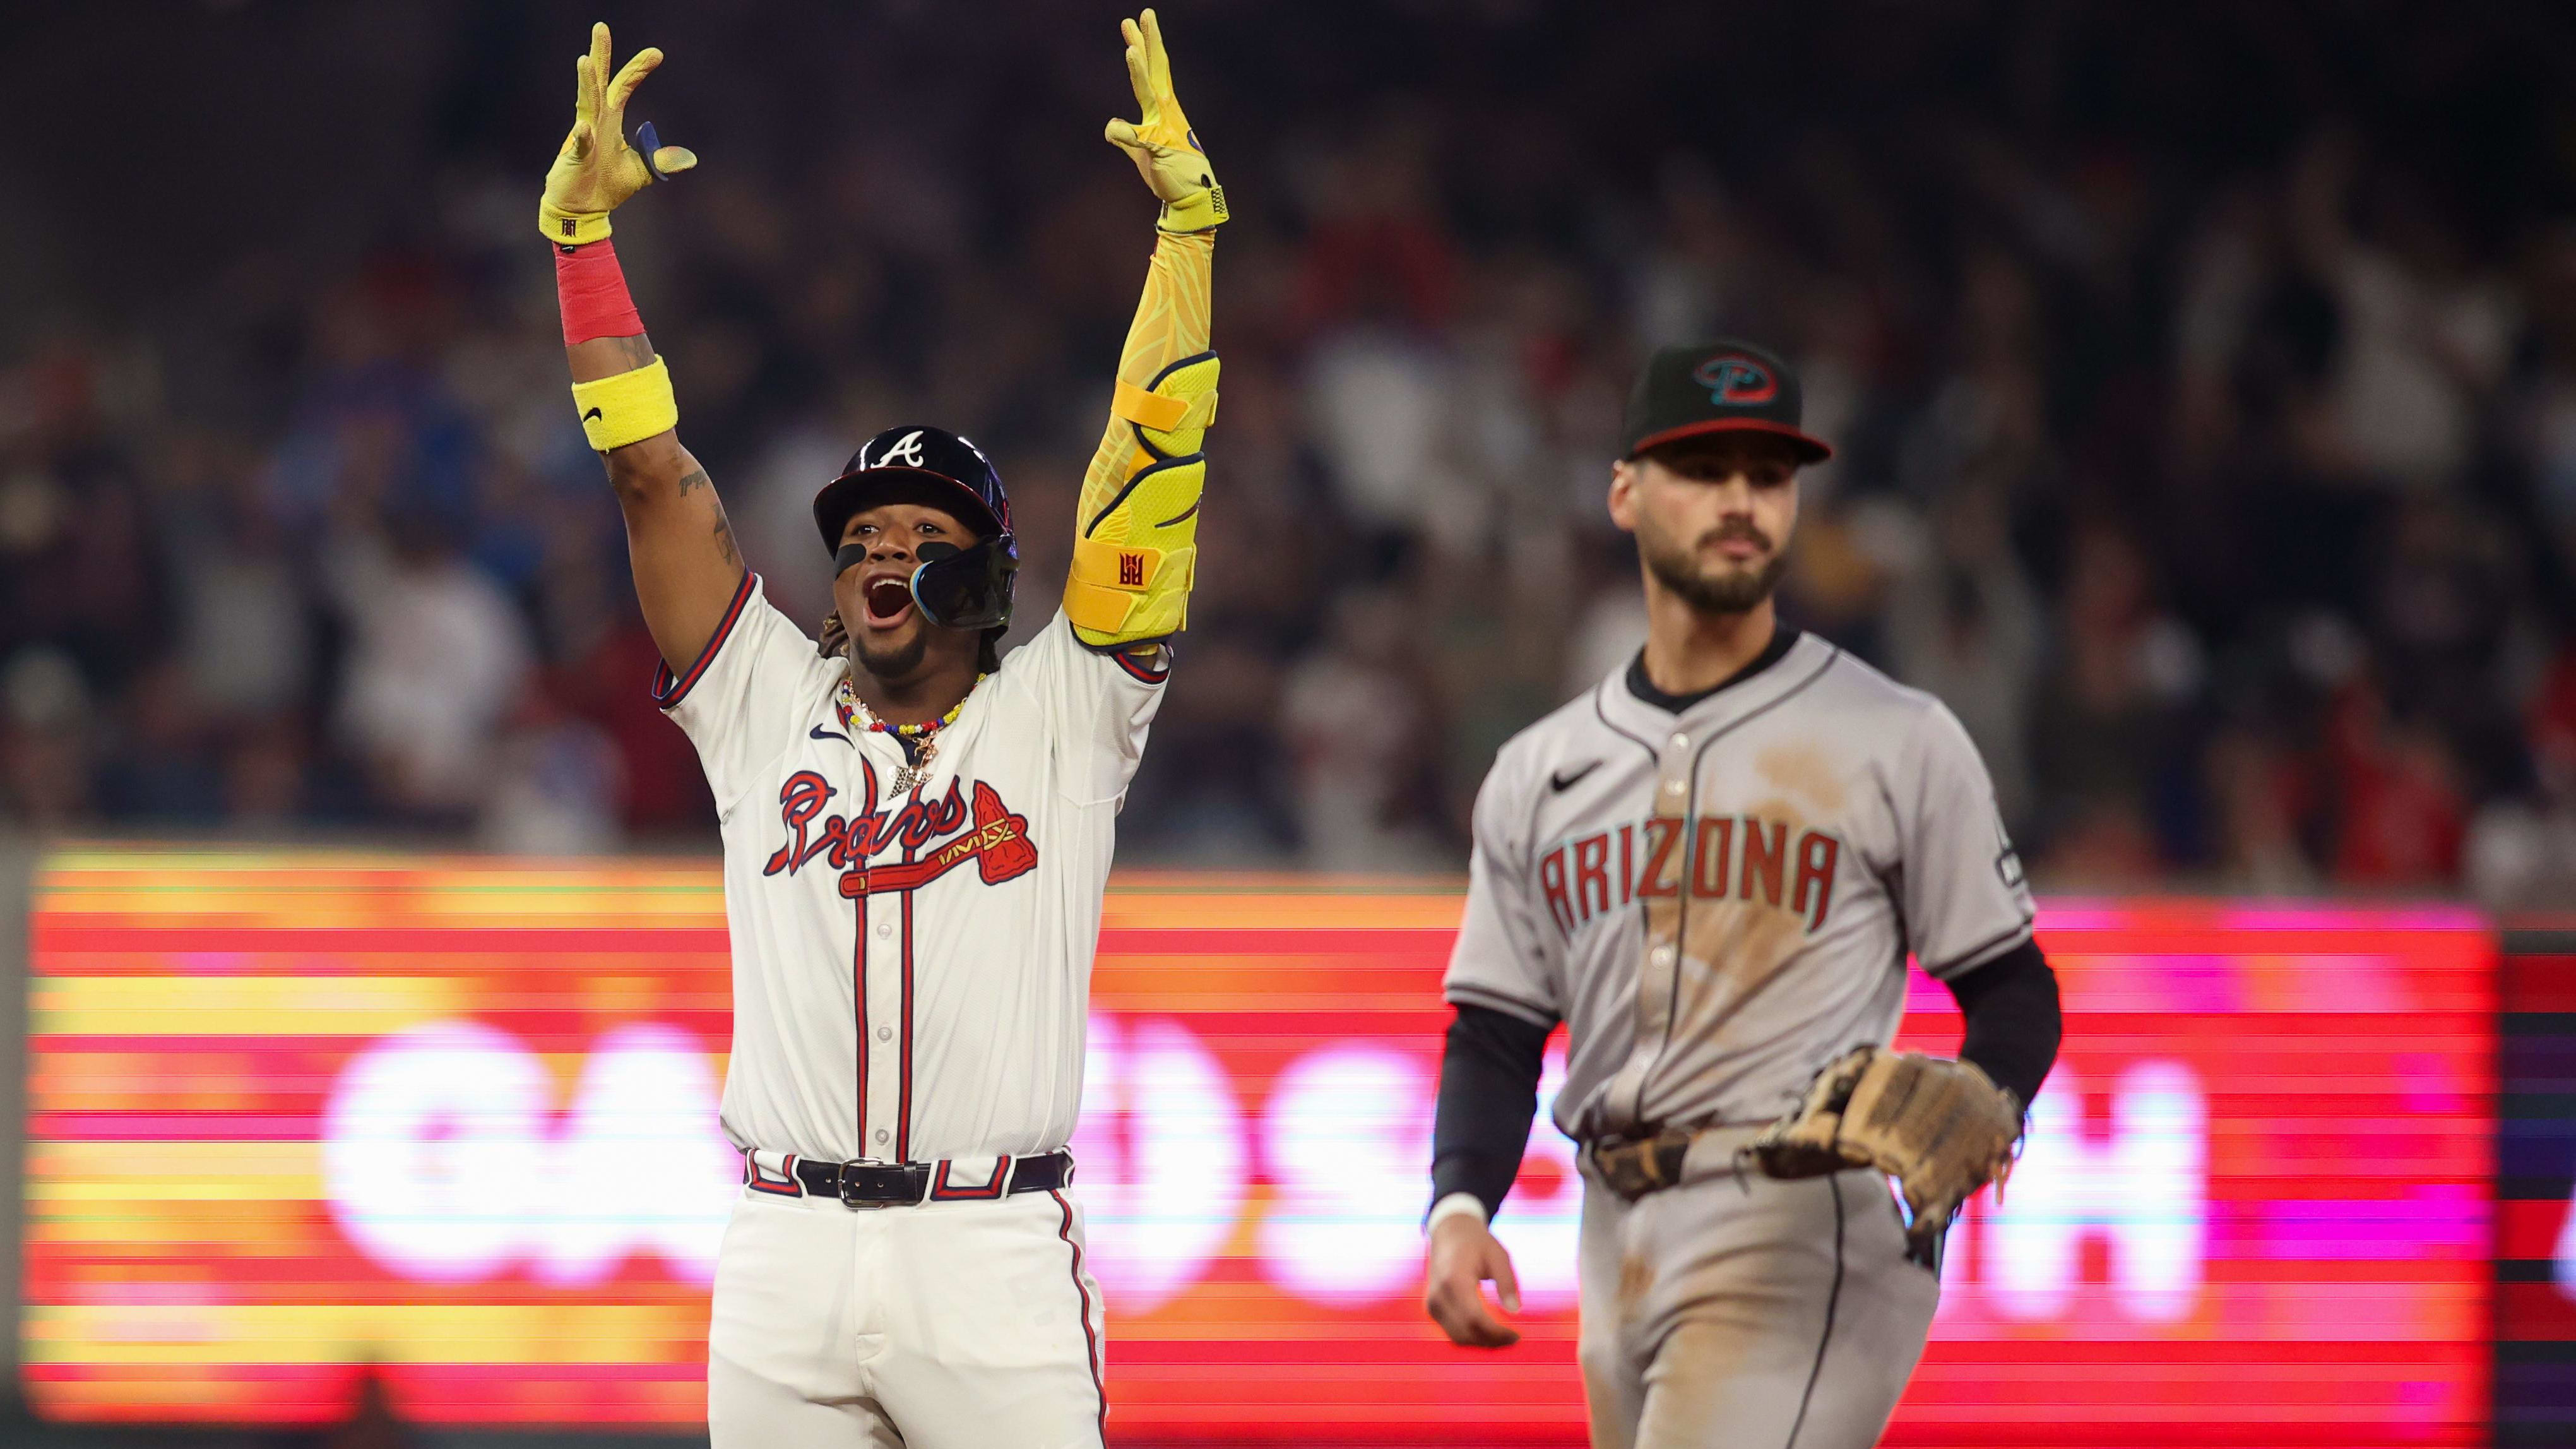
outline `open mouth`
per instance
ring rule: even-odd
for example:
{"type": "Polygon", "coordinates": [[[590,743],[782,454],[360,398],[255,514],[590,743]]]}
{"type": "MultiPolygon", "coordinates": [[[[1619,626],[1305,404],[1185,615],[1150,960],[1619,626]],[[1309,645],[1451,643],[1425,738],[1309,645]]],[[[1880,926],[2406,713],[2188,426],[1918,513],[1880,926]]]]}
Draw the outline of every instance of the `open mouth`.
{"type": "Polygon", "coordinates": [[[877,627],[888,627],[900,621],[913,602],[906,580],[889,575],[872,581],[864,587],[863,598],[867,612],[867,623],[877,627]]]}

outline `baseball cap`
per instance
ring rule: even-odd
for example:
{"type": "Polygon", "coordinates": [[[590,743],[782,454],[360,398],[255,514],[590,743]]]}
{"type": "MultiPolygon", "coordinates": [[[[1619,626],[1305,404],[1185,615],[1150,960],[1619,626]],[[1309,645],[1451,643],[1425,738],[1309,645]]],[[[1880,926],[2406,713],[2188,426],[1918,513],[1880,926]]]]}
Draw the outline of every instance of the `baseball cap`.
{"type": "Polygon", "coordinates": [[[1801,392],[1795,372],[1775,354],[1745,341],[1725,339],[1658,349],[1649,360],[1630,397],[1625,420],[1626,459],[1652,448],[1689,437],[1732,431],[1767,432],[1787,438],[1800,448],[1803,463],[1819,463],[1833,456],[1830,445],[1801,430],[1801,392]]]}
{"type": "Polygon", "coordinates": [[[878,433],[855,452],[840,475],[818,492],[813,501],[813,514],[827,551],[837,550],[847,518],[868,506],[889,501],[914,501],[944,508],[987,536],[1010,533],[1009,505],[997,472],[979,448],[962,436],[934,427],[906,424],[878,433]]]}

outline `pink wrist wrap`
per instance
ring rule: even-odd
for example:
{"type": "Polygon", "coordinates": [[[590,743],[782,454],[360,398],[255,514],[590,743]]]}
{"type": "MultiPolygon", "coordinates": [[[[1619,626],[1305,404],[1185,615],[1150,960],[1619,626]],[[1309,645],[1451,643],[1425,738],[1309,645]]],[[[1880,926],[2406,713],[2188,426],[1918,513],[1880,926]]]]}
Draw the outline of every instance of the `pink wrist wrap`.
{"type": "Polygon", "coordinates": [[[584,245],[556,248],[557,281],[565,343],[570,346],[598,338],[642,335],[646,330],[633,304],[610,238],[584,245]]]}

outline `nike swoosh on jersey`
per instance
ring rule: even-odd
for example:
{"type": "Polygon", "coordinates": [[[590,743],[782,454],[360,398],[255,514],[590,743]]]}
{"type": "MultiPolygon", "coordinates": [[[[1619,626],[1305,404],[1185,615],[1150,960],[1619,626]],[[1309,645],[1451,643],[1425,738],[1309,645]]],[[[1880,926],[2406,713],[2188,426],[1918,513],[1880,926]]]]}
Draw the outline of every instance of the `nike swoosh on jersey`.
{"type": "Polygon", "coordinates": [[[1570,773],[1559,771],[1551,774],[1550,783],[1553,792],[1560,793],[1571,787],[1599,767],[1602,762],[1597,759],[1574,770],[1570,773]]]}
{"type": "Polygon", "coordinates": [[[837,739],[846,744],[854,743],[847,735],[837,731],[827,730],[817,724],[809,730],[809,737],[817,740],[830,739],[837,739]]]}

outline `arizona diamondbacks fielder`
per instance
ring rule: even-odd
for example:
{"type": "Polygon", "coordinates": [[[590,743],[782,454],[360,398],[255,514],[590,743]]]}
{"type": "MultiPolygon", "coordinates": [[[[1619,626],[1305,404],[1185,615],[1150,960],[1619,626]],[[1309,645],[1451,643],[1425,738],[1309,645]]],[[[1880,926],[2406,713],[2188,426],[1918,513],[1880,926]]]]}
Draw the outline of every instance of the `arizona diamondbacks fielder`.
{"type": "Polygon", "coordinates": [[[1778,623],[1771,598],[1798,513],[1797,468],[1831,452],[1800,429],[1798,383],[1781,360],[1749,344],[1724,342],[1658,352],[1637,385],[1608,499],[1614,520],[1638,538],[1650,638],[1635,662],[1517,736],[1501,751],[1477,801],[1468,907],[1445,983],[1453,1007],[1437,1111],[1426,1307],[1458,1344],[1494,1347],[1516,1340],[1479,1290],[1491,1280],[1506,1311],[1519,1307],[1509,1257],[1485,1227],[1518,1172],[1549,1030],[1567,1024],[1569,1056],[1553,1119],[1582,1148],[1581,1353],[1595,1446],[1862,1446],[1876,1441],[1920,1355],[1937,1298],[1939,1236],[1958,1200],[2007,1165],[2022,1111],[2053,1061],[2060,1030],[2055,980],[2031,938],[2032,905],[1980,759],[1951,712],[1824,641],[1778,623]],[[1882,1051],[1902,1015],[1909,952],[1960,996],[1968,1028],[1959,1063],[1882,1051]],[[1883,1173],[1899,1177],[1914,1214],[1902,1216],[1883,1173]]]}
{"type": "Polygon", "coordinates": [[[1100,1443],[1104,1418],[1101,1295],[1086,1270],[1069,1153],[1082,1080],[1087,993],[1116,812],[1138,760],[1185,608],[1218,362],[1207,349],[1212,233],[1226,206],[1174,96],[1156,18],[1121,26],[1142,121],[1107,126],[1163,204],[1146,288],[1119,366],[1110,422],[1081,489],[1075,554],[1062,611],[1023,648],[997,659],[1018,560],[999,477],[972,443],[933,427],[895,427],[867,442],[813,503],[837,576],[821,648],[768,603],[742,562],[708,476],[677,443],[674,395],[616,268],[607,213],[641,188],[696,164],[686,150],[624,137],[625,104],[661,55],[647,49],[611,78],[605,25],[580,63],[577,122],[549,176],[539,219],[556,257],[576,406],[621,502],[644,617],[665,661],[654,696],[695,743],[719,809],[733,968],[735,1032],[721,1123],[745,1158],[745,1184],[720,1249],[710,1336],[709,1421],[714,1445],[1056,1446],[1100,1443]]]}

